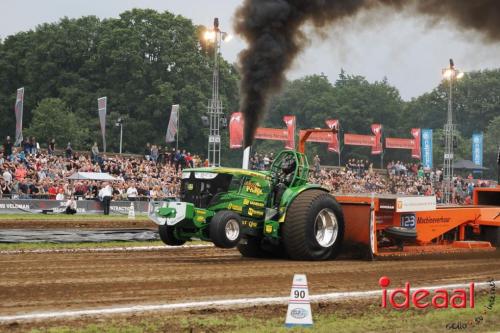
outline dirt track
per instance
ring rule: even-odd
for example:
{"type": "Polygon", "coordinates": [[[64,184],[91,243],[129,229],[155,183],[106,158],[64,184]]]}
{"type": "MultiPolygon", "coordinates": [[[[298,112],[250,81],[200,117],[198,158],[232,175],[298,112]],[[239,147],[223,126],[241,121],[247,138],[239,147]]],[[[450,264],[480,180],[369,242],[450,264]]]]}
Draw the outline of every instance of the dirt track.
{"type": "Polygon", "coordinates": [[[0,254],[0,314],[5,315],[34,311],[63,310],[119,305],[145,304],[255,296],[288,296],[292,277],[294,272],[305,272],[308,276],[310,292],[316,294],[324,292],[379,289],[377,282],[381,275],[389,276],[396,287],[408,280],[415,286],[483,281],[490,277],[498,280],[500,276],[500,251],[470,255],[458,255],[425,260],[401,258],[374,262],[346,260],[323,262],[298,262],[278,260],[263,260],[243,259],[235,250],[222,250],[214,248],[182,248],[157,251],[97,253],[0,254]]]}

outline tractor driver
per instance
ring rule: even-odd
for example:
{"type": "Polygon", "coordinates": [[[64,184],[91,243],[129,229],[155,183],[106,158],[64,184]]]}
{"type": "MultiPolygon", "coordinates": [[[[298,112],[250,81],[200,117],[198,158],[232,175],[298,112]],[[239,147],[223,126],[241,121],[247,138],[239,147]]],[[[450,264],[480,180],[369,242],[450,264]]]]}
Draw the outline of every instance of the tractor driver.
{"type": "Polygon", "coordinates": [[[274,204],[276,208],[278,208],[282,197],[284,192],[285,192],[286,188],[290,186],[294,178],[294,174],[296,166],[296,162],[294,157],[291,155],[287,155],[289,156],[284,157],[282,162],[280,166],[282,170],[278,174],[273,177],[273,185],[274,204]]]}

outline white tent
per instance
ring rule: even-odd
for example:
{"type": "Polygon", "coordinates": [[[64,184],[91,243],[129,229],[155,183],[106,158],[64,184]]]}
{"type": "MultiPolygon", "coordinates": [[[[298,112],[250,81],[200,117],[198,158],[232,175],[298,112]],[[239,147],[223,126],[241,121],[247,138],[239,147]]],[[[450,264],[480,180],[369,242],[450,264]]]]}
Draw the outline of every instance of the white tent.
{"type": "Polygon", "coordinates": [[[109,181],[118,181],[122,179],[116,178],[107,173],[86,172],[77,172],[66,178],[72,180],[88,180],[109,181]]]}

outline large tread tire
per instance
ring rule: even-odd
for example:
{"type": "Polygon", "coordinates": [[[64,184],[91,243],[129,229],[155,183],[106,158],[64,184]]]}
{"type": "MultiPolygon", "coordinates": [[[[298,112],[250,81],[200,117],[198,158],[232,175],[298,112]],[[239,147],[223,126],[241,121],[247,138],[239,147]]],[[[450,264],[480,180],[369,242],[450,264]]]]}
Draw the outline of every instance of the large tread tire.
{"type": "Polygon", "coordinates": [[[241,238],[241,219],[240,215],[232,211],[224,210],[216,213],[212,218],[210,222],[209,229],[209,234],[210,238],[216,247],[223,248],[234,248],[239,242],[241,238]],[[230,221],[236,221],[237,223],[238,233],[237,237],[233,239],[229,239],[226,234],[226,227],[230,221]]]}
{"type": "Polygon", "coordinates": [[[175,227],[171,226],[164,225],[160,225],[159,228],[159,236],[163,243],[170,246],[179,246],[183,245],[186,241],[182,240],[176,238],[174,233],[175,227]]]}
{"type": "Polygon", "coordinates": [[[285,249],[290,259],[297,260],[326,260],[335,258],[340,252],[344,234],[344,221],[341,207],[332,195],[324,191],[316,190],[308,190],[298,195],[287,210],[285,221],[282,227],[282,237],[285,249]],[[314,226],[317,215],[325,208],[332,210],[336,218],[338,226],[338,231],[337,238],[330,247],[323,247],[319,245],[314,234],[314,226]]]}

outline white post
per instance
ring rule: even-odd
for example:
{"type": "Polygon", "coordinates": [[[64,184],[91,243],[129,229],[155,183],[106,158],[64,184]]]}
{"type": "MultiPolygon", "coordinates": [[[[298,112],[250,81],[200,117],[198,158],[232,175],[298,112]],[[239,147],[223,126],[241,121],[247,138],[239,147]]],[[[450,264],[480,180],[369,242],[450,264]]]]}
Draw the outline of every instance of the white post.
{"type": "Polygon", "coordinates": [[[123,125],[121,122],[120,127],[120,142],[119,153],[121,156],[122,152],[122,148],[123,132],[123,125]]]}
{"type": "Polygon", "coordinates": [[[243,154],[242,168],[248,170],[249,168],[249,162],[250,150],[250,146],[249,146],[244,149],[243,154]]]}
{"type": "Polygon", "coordinates": [[[177,117],[177,121],[176,128],[177,126],[176,137],[176,151],[178,150],[178,146],[179,130],[179,125],[180,111],[180,107],[178,108],[177,117]]]}

